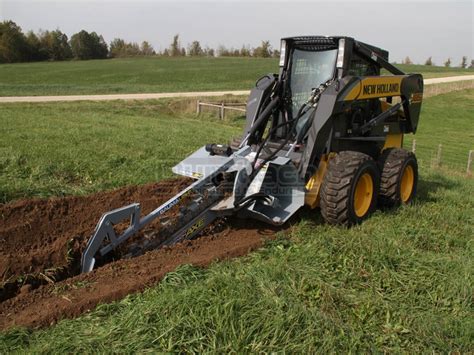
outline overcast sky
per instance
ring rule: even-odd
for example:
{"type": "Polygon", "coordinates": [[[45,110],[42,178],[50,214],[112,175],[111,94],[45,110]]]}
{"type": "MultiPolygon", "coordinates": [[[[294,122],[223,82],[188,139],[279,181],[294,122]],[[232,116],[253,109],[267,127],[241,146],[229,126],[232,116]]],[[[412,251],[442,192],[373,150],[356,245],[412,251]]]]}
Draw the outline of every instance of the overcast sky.
{"type": "Polygon", "coordinates": [[[436,64],[442,64],[449,56],[457,66],[464,55],[474,59],[473,28],[474,6],[472,1],[386,1],[308,1],[304,2],[255,0],[251,1],[205,1],[191,0],[185,1],[55,0],[0,0],[0,20],[13,20],[25,30],[54,29],[58,28],[69,36],[83,29],[102,34],[108,43],[116,37],[138,42],[147,40],[157,49],[163,49],[168,46],[174,34],[179,33],[184,47],[193,40],[199,40],[201,44],[216,47],[220,44],[230,47],[240,48],[243,44],[257,47],[261,40],[270,40],[273,46],[278,47],[280,37],[306,34],[329,35],[347,35],[389,50],[391,60],[399,61],[408,55],[415,62],[422,63],[431,55],[436,64]]]}

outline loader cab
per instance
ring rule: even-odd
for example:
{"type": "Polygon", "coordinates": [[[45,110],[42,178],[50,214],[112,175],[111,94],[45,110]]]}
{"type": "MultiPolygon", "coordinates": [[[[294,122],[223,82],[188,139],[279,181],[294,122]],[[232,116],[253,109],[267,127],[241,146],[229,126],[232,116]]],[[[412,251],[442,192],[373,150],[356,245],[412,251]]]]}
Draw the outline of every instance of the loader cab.
{"type": "MultiPolygon", "coordinates": [[[[286,100],[286,105],[285,109],[291,112],[290,116],[294,117],[301,105],[308,100],[313,89],[328,81],[336,78],[374,76],[380,75],[380,66],[366,55],[362,55],[355,50],[355,42],[353,38],[347,37],[321,37],[310,36],[306,37],[294,37],[282,39],[280,53],[280,79],[283,83],[283,89],[286,100]]],[[[388,61],[388,52],[376,47],[364,44],[369,49],[384,59],[388,61]]]]}
{"type": "Polygon", "coordinates": [[[375,156],[379,154],[383,146],[387,132],[394,133],[416,131],[422,90],[422,78],[418,76],[402,82],[408,76],[388,62],[388,52],[382,49],[356,40],[350,37],[336,36],[300,36],[281,39],[279,74],[269,74],[259,79],[254,90],[250,93],[247,103],[246,124],[239,146],[247,144],[257,149],[264,146],[268,147],[273,144],[278,154],[288,157],[298,166],[302,161],[301,176],[308,178],[317,164],[319,157],[331,151],[336,152],[351,148],[375,156]],[[392,97],[401,97],[402,91],[404,95],[402,105],[391,111],[392,97]],[[416,92],[417,105],[410,105],[410,92],[416,92]],[[391,78],[381,74],[382,68],[395,77],[391,78]],[[372,122],[376,117],[390,124],[378,124],[379,120],[372,122]],[[386,111],[391,117],[380,116],[386,111]],[[375,125],[368,128],[369,121],[375,125]]]}
{"type": "Polygon", "coordinates": [[[335,77],[337,72],[336,64],[338,53],[337,41],[322,37],[316,39],[313,37],[294,37],[282,39],[281,43],[280,58],[280,79],[283,84],[283,89],[285,100],[284,108],[290,117],[294,118],[300,108],[309,98],[313,89],[335,77]]]}
{"type": "MultiPolygon", "coordinates": [[[[329,81],[336,79],[345,83],[353,78],[376,76],[380,75],[381,67],[374,58],[378,56],[388,61],[388,52],[376,47],[366,44],[362,44],[368,49],[368,53],[360,52],[357,47],[362,42],[356,42],[352,37],[335,37],[309,36],[307,37],[294,37],[282,39],[281,44],[280,71],[279,78],[283,85],[284,104],[278,122],[296,117],[299,109],[310,98],[312,90],[329,81]]],[[[370,99],[356,101],[348,111],[347,120],[356,125],[361,125],[380,113],[382,109],[380,99],[370,99]]],[[[299,120],[295,128],[295,137],[305,137],[309,128],[311,117],[309,113],[299,120]]],[[[282,130],[279,136],[284,137],[287,133],[282,130]]]]}

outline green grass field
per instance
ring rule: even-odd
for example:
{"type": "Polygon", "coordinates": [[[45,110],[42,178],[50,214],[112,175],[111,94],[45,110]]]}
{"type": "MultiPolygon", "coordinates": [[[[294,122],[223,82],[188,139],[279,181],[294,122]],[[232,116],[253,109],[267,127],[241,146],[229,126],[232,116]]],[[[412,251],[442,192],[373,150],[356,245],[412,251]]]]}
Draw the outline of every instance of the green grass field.
{"type": "MultiPolygon", "coordinates": [[[[119,302],[100,306],[90,313],[74,320],[65,320],[50,328],[35,331],[13,330],[0,334],[0,352],[124,352],[147,351],[198,352],[266,352],[284,350],[291,352],[472,352],[474,333],[473,283],[474,180],[444,169],[431,169],[428,164],[421,164],[419,195],[414,204],[389,212],[378,211],[365,223],[350,230],[324,225],[318,212],[305,210],[288,236],[281,236],[260,250],[240,259],[215,264],[206,270],[185,266],[167,276],[163,282],[141,294],[131,295],[119,302]]],[[[1,194],[3,202],[22,197],[85,193],[128,184],[138,184],[170,176],[169,167],[206,142],[224,141],[239,133],[242,122],[237,119],[221,122],[209,116],[196,117],[193,113],[176,113],[172,102],[146,101],[136,102],[34,104],[0,105],[0,128],[3,139],[0,143],[0,178],[1,194]],[[204,132],[203,122],[210,128],[204,132]]],[[[460,156],[472,147],[474,124],[472,116],[474,89],[425,99],[417,138],[418,146],[436,147],[439,142],[447,142],[460,156]]],[[[431,156],[420,148],[419,160],[426,161],[431,156]]]]}
{"type": "Polygon", "coordinates": [[[78,103],[0,105],[0,132],[3,138],[0,142],[0,202],[22,197],[76,194],[83,194],[130,184],[140,184],[172,176],[171,167],[200,146],[210,142],[227,141],[231,136],[240,134],[241,129],[239,123],[230,121],[216,123],[216,119],[174,112],[167,101],[147,101],[125,102],[116,101],[111,103],[86,102],[78,103]],[[204,120],[207,128],[203,129],[204,120]]]}
{"type": "Polygon", "coordinates": [[[436,164],[437,153],[439,144],[441,144],[441,169],[446,172],[465,174],[469,154],[469,150],[474,150],[474,122],[473,118],[474,106],[474,99],[473,90],[467,90],[433,97],[425,100],[422,107],[422,115],[420,119],[420,124],[416,135],[407,135],[404,144],[407,149],[411,149],[413,139],[416,139],[416,152],[420,166],[428,168],[436,164]]]}
{"type": "MultiPolygon", "coordinates": [[[[130,184],[141,184],[171,176],[171,167],[199,147],[207,143],[228,141],[231,137],[240,135],[243,120],[234,119],[221,122],[212,113],[200,117],[179,107],[188,105],[186,101],[147,101],[128,102],[90,102],[43,104],[4,104],[0,105],[0,189],[0,202],[6,202],[15,198],[88,193],[130,184]]],[[[474,124],[471,113],[474,107],[474,90],[448,94],[426,99],[423,105],[423,110],[417,135],[417,155],[421,165],[428,169],[440,143],[444,144],[442,161],[444,166],[461,175],[465,170],[469,150],[474,148],[474,124]]],[[[407,136],[406,147],[411,148],[412,136],[407,136]]]]}
{"type": "MultiPolygon", "coordinates": [[[[11,64],[0,64],[0,96],[53,95],[167,92],[203,91],[222,90],[242,90],[252,88],[256,80],[264,74],[278,71],[278,59],[245,58],[176,58],[157,57],[153,58],[137,58],[102,60],[11,64]]],[[[450,68],[416,65],[399,65],[401,69],[407,72],[418,72],[423,74],[426,78],[470,74],[474,73],[473,69],[450,68]]]]}

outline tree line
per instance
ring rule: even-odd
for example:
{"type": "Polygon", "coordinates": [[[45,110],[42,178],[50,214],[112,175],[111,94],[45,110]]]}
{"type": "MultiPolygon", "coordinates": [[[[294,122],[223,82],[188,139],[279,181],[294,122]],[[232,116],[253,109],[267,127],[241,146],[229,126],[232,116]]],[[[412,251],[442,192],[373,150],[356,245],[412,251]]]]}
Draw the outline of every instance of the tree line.
{"type": "Polygon", "coordinates": [[[108,47],[102,36],[94,32],[90,33],[84,30],[72,35],[70,39],[62,32],[58,29],[53,31],[40,31],[36,34],[32,30],[24,34],[19,26],[12,21],[0,22],[0,63],[7,63],[50,60],[55,61],[66,60],[75,58],[80,60],[107,58],[109,54],[108,47]]]}
{"type": "Polygon", "coordinates": [[[230,48],[220,45],[217,50],[207,47],[202,47],[199,41],[194,41],[185,48],[181,45],[179,34],[175,35],[169,47],[160,52],[155,50],[149,42],[144,41],[140,44],[133,42],[128,42],[120,38],[114,38],[108,46],[102,35],[84,30],[74,34],[69,39],[67,35],[58,29],[52,31],[42,30],[37,33],[29,31],[25,34],[20,27],[14,21],[2,21],[0,25],[0,63],[7,63],[41,61],[57,61],[73,59],[81,60],[141,56],[152,56],[156,55],[177,57],[182,56],[205,56],[212,57],[216,56],[271,57],[279,57],[279,51],[273,49],[269,41],[262,41],[261,45],[255,48],[248,46],[243,46],[239,49],[230,48]]]}
{"type": "MultiPolygon", "coordinates": [[[[459,65],[459,67],[463,68],[467,68],[468,66],[468,60],[467,56],[463,56],[459,65]]],[[[433,61],[431,56],[425,61],[424,65],[429,66],[434,66],[435,64],[433,61]]],[[[413,63],[408,55],[402,62],[401,64],[407,64],[409,65],[414,64],[413,63]]],[[[451,67],[452,63],[451,58],[449,58],[442,64],[446,67],[451,67]]],[[[474,59],[472,59],[469,68],[474,68],[474,59]]]]}
{"type": "MultiPolygon", "coordinates": [[[[94,32],[88,32],[84,30],[74,34],[70,38],[58,29],[51,31],[40,31],[36,33],[29,31],[25,34],[19,26],[12,21],[2,21],[0,25],[0,63],[28,62],[33,61],[57,61],[73,59],[81,60],[141,56],[153,56],[157,55],[177,57],[188,56],[203,56],[212,57],[216,56],[229,57],[260,57],[267,58],[280,56],[279,49],[273,49],[269,41],[262,41],[260,46],[253,48],[243,45],[240,49],[230,48],[221,45],[216,49],[201,46],[200,42],[196,40],[189,44],[186,48],[181,45],[179,34],[175,35],[169,47],[157,52],[149,42],[144,41],[140,44],[133,42],[128,42],[116,37],[108,46],[102,36],[94,32]]],[[[459,67],[468,68],[467,57],[463,56],[459,67]]],[[[402,64],[414,64],[408,56],[402,62],[402,64]]],[[[426,60],[425,65],[434,65],[431,56],[426,60]]],[[[445,68],[452,65],[450,57],[444,63],[445,68]]],[[[471,61],[469,68],[474,68],[474,60],[471,61]]]]}

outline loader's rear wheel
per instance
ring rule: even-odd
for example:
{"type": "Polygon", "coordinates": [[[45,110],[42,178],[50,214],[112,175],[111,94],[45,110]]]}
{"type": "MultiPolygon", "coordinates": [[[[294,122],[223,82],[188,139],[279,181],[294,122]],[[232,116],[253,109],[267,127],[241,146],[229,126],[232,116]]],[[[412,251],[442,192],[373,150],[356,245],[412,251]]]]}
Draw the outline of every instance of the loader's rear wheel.
{"type": "Polygon", "coordinates": [[[328,223],[348,226],[359,223],[369,215],[375,208],[380,177],[378,167],[371,157],[363,153],[352,151],[345,151],[339,153],[336,157],[329,162],[328,169],[323,181],[321,189],[321,199],[320,203],[322,216],[328,223]]]}
{"type": "Polygon", "coordinates": [[[391,148],[384,151],[378,162],[381,173],[381,180],[379,198],[380,205],[386,207],[395,207],[401,204],[406,204],[410,203],[416,194],[418,178],[418,166],[416,158],[414,154],[406,150],[398,148],[391,148]]]}

